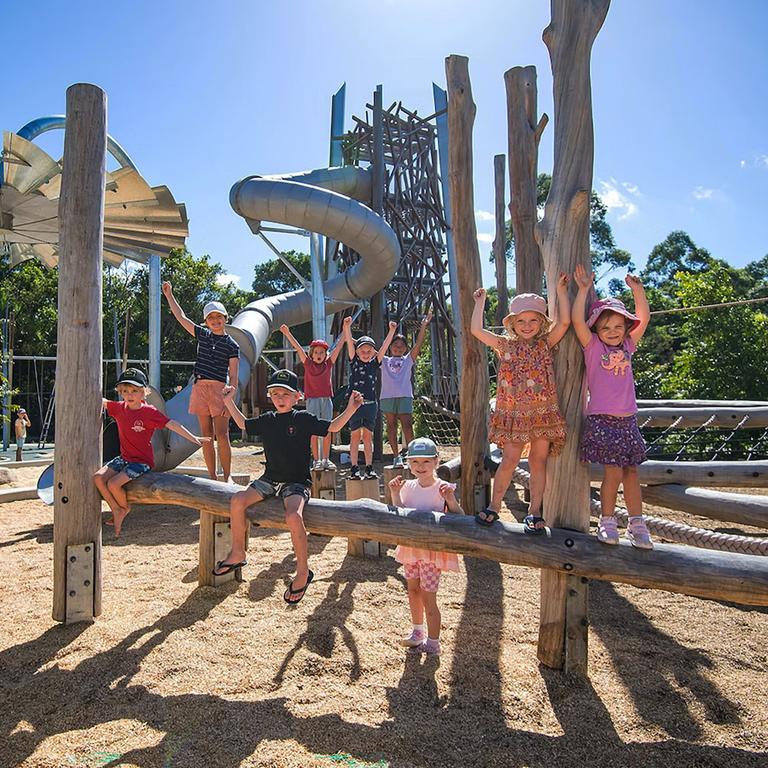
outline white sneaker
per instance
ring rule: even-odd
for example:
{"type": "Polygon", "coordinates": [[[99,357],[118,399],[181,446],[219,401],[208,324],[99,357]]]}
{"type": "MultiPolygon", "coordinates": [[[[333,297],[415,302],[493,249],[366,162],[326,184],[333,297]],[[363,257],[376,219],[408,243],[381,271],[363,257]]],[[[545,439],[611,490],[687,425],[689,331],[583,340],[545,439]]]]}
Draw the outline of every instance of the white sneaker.
{"type": "Polygon", "coordinates": [[[329,459],[325,459],[324,462],[324,469],[330,470],[334,470],[337,468],[335,464],[329,459]]]}
{"type": "Polygon", "coordinates": [[[402,457],[399,453],[398,455],[394,457],[392,464],[393,469],[394,468],[400,468],[404,466],[404,462],[402,457]]]}
{"type": "Polygon", "coordinates": [[[320,460],[314,460],[312,464],[311,469],[314,470],[319,470],[323,469],[323,465],[322,467],[323,462],[320,460]]]}
{"type": "Polygon", "coordinates": [[[598,540],[605,544],[616,545],[619,543],[619,536],[617,524],[617,520],[615,516],[601,516],[598,523],[597,536],[598,540]]]}

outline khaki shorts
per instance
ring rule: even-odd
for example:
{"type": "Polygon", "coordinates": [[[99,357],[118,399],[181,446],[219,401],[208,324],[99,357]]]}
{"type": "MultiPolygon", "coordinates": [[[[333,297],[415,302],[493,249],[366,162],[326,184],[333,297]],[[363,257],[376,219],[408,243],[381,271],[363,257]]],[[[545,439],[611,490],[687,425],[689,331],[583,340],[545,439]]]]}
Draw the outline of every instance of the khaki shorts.
{"type": "Polygon", "coordinates": [[[228,415],[228,411],[224,403],[222,392],[225,386],[224,382],[202,379],[196,381],[193,385],[189,405],[189,413],[199,416],[219,417],[228,415]]]}

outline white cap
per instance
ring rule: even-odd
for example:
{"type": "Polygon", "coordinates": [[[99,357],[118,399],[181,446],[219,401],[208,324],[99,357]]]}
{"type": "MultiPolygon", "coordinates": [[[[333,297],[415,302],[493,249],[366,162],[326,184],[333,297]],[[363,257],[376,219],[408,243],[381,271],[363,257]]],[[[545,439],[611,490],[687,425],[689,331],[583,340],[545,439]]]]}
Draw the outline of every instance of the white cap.
{"type": "Polygon", "coordinates": [[[208,315],[214,312],[218,312],[226,317],[228,316],[227,310],[221,302],[217,301],[211,301],[206,304],[203,309],[204,320],[208,317],[208,315]]]}

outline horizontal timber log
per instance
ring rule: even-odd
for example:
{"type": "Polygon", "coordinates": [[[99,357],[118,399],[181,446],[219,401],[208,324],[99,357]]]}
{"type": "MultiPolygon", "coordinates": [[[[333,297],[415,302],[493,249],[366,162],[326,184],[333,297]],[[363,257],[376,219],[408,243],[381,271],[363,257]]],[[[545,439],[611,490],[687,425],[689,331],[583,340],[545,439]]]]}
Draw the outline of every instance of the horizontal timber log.
{"type": "MultiPolygon", "coordinates": [[[[753,605],[768,605],[768,558],[696,549],[675,545],[657,545],[653,551],[639,551],[624,543],[608,549],[594,538],[585,534],[556,529],[541,537],[526,536],[521,525],[497,523],[490,528],[480,527],[468,516],[399,509],[371,500],[344,502],[312,499],[305,507],[304,518],[308,531],[325,535],[372,538],[385,543],[407,545],[457,553],[509,564],[551,569],[567,574],[631,584],[701,597],[753,605]]],[[[156,504],[176,504],[219,514],[228,514],[230,497],[238,490],[232,486],[205,479],[149,472],[126,486],[131,503],[156,504]]],[[[258,525],[286,529],[281,501],[271,499],[248,509],[250,520],[258,525]]]]}
{"type": "Polygon", "coordinates": [[[697,408],[701,407],[724,408],[741,408],[768,407],[768,401],[753,401],[737,400],[733,401],[715,400],[650,400],[638,399],[637,404],[640,409],[649,408],[697,408]]]}
{"type": "Polygon", "coordinates": [[[665,427],[673,425],[675,429],[698,427],[711,420],[706,426],[714,428],[734,428],[747,417],[741,428],[763,428],[768,427],[768,406],[758,407],[727,407],[722,405],[717,407],[659,407],[639,408],[637,415],[640,425],[646,427],[665,427]]]}
{"type": "MultiPolygon", "coordinates": [[[[678,484],[702,487],[733,487],[756,488],[768,487],[768,461],[677,462],[647,461],[639,466],[640,483],[646,485],[678,484]]],[[[444,480],[455,481],[461,476],[461,465],[457,458],[438,466],[438,475],[444,480]]],[[[590,474],[592,481],[602,480],[603,471],[601,465],[592,464],[590,474]]],[[[527,461],[521,461],[520,466],[527,469],[527,461]]]]}
{"type": "Polygon", "coordinates": [[[649,503],[717,520],[733,522],[768,529],[768,496],[749,495],[725,492],[673,484],[647,486],[643,491],[643,500],[649,503]]]}

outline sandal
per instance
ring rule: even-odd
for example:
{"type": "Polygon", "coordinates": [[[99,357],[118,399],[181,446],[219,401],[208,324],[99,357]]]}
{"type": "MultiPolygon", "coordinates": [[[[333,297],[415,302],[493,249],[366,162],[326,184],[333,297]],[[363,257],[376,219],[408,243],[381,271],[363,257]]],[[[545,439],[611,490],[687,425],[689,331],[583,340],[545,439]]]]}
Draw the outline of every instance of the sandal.
{"type": "Polygon", "coordinates": [[[546,524],[544,518],[540,516],[529,514],[523,519],[524,533],[532,535],[543,535],[546,531],[546,524]],[[537,523],[542,523],[541,527],[537,527],[537,523]]]}
{"type": "Polygon", "coordinates": [[[485,509],[475,515],[475,521],[479,524],[485,526],[490,526],[499,519],[499,513],[488,507],[485,508],[485,509]],[[482,514],[485,517],[481,517],[482,514]]]}
{"type": "Polygon", "coordinates": [[[247,565],[247,561],[243,561],[236,563],[227,563],[223,561],[218,561],[215,568],[211,570],[214,576],[222,576],[247,565]]]}
{"type": "Polygon", "coordinates": [[[305,585],[300,589],[293,589],[293,580],[283,595],[284,601],[290,605],[296,605],[302,600],[309,585],[312,582],[314,574],[311,568],[308,572],[308,576],[305,585]],[[299,599],[291,600],[290,597],[296,595],[300,595],[299,599]]]}
{"type": "Polygon", "coordinates": [[[627,530],[627,537],[634,548],[649,550],[653,549],[653,544],[645,522],[642,516],[635,516],[629,518],[627,530]]]}

